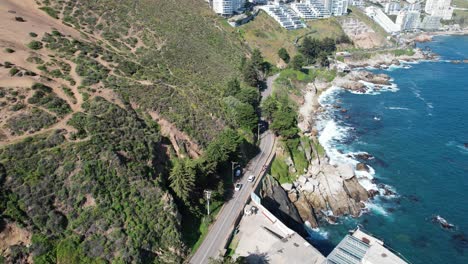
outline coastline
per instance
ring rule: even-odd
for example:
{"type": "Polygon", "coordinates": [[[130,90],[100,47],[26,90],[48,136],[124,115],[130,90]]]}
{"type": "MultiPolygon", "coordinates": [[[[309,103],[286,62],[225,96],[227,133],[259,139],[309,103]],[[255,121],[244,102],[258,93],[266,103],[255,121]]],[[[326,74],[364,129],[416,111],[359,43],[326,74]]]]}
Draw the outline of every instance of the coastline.
{"type": "MultiPolygon", "coordinates": [[[[375,157],[365,151],[345,152],[336,148],[334,142],[344,140],[348,132],[353,129],[338,123],[334,116],[337,112],[346,116],[347,109],[343,109],[337,105],[336,95],[346,90],[358,94],[377,94],[385,91],[394,92],[398,91],[398,87],[393,83],[391,78],[384,74],[374,74],[367,71],[362,67],[354,67],[349,74],[338,76],[331,82],[317,80],[307,85],[303,95],[304,100],[299,109],[299,119],[298,126],[304,135],[319,142],[325,150],[325,155],[317,161],[313,161],[306,175],[312,175],[313,181],[322,182],[317,171],[325,171],[330,179],[326,182],[336,181],[341,186],[329,187],[331,193],[340,193],[341,189],[345,190],[347,197],[343,196],[336,198],[345,203],[351,201],[357,208],[347,211],[338,212],[331,206],[315,208],[319,211],[316,218],[312,220],[302,217],[307,225],[317,232],[318,223],[323,219],[330,223],[336,223],[338,217],[346,215],[357,217],[373,208],[380,207],[372,202],[379,196],[396,197],[396,193],[391,186],[376,182],[375,171],[367,162],[375,157]],[[355,185],[349,190],[346,185],[348,180],[352,180],[355,185]]],[[[397,66],[393,57],[387,57],[386,61],[381,58],[366,63],[368,67],[380,67],[383,61],[387,62],[390,67],[401,67],[434,58],[422,54],[418,52],[416,56],[409,56],[399,60],[397,66]]],[[[291,199],[298,209],[301,216],[306,208],[301,208],[301,201],[297,202],[302,197],[296,195],[291,199]]],[[[306,183],[302,184],[296,182],[292,185],[302,192],[306,183]]],[[[317,197],[309,198],[314,194],[305,192],[306,199],[316,201],[317,197]]],[[[287,187],[285,191],[291,191],[287,187]]]]}

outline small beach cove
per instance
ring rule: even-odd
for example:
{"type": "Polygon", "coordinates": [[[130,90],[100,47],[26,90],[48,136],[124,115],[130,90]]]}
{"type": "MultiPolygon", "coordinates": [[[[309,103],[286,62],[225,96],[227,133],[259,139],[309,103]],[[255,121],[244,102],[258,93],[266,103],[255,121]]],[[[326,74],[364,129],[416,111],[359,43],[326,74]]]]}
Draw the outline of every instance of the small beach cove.
{"type": "Polygon", "coordinates": [[[453,63],[468,59],[468,36],[435,36],[433,41],[419,44],[422,49],[428,47],[442,57],[437,61],[410,62],[392,66],[385,70],[371,70],[373,74],[389,74],[391,84],[379,89],[370,89],[366,92],[351,92],[338,88],[330,88],[322,93],[318,101],[326,109],[318,123],[320,143],[324,146],[331,161],[353,163],[364,162],[370,166],[369,172],[359,181],[366,189],[377,187],[382,195],[378,195],[368,203],[362,216],[358,218],[341,218],[336,225],[322,225],[318,234],[312,236],[312,242],[324,251],[337,244],[346,233],[360,224],[371,233],[382,239],[385,243],[404,255],[412,263],[468,263],[468,149],[465,144],[468,140],[467,106],[468,90],[468,63],[453,63]],[[456,227],[446,230],[438,223],[432,222],[432,216],[440,215],[456,227]]]}

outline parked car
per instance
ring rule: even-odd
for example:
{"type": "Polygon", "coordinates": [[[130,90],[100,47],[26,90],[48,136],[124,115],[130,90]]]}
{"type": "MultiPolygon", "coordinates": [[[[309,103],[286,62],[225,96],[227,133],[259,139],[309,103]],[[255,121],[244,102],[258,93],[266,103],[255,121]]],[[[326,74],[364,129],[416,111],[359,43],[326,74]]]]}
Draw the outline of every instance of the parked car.
{"type": "Polygon", "coordinates": [[[235,183],[235,191],[239,191],[241,189],[242,185],[241,183],[237,183],[236,185],[235,183]]]}
{"type": "Polygon", "coordinates": [[[255,178],[255,176],[254,175],[250,175],[248,178],[248,182],[254,182],[255,178]]]}

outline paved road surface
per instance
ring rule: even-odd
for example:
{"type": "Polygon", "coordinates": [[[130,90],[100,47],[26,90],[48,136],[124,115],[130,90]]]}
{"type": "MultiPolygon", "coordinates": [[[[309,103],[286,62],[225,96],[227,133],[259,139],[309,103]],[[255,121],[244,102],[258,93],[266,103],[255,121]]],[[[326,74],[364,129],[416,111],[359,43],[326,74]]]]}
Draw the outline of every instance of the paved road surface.
{"type": "Polygon", "coordinates": [[[267,88],[266,89],[262,91],[262,100],[263,100],[270,95],[271,95],[273,88],[273,84],[275,80],[279,77],[279,73],[276,74],[272,76],[269,76],[266,81],[267,88]]]}
{"type": "MultiPolygon", "coordinates": [[[[255,158],[251,160],[248,166],[244,171],[245,173],[240,181],[243,185],[240,191],[234,193],[233,197],[227,202],[225,204],[219,213],[216,220],[212,225],[207,235],[202,243],[190,260],[190,264],[204,264],[208,263],[210,257],[217,258],[232,232],[237,217],[244,208],[246,202],[249,198],[253,188],[254,184],[247,182],[248,175],[256,175],[256,183],[259,179],[259,176],[263,171],[264,166],[267,162],[270,155],[273,151],[275,137],[271,131],[267,131],[261,135],[260,147],[260,152],[255,158]]],[[[279,74],[267,78],[267,88],[262,93],[262,100],[272,93],[272,84],[279,74]]]]}
{"type": "Polygon", "coordinates": [[[254,183],[247,182],[248,176],[252,174],[256,176],[256,182],[258,178],[273,149],[274,143],[274,135],[269,131],[268,131],[261,135],[260,152],[254,159],[252,159],[245,171],[244,175],[240,181],[243,185],[240,191],[235,192],[232,198],[227,202],[219,213],[215,222],[209,231],[203,242],[191,259],[189,263],[196,264],[207,264],[210,257],[216,258],[220,255],[220,251],[227,241],[233,230],[235,220],[239,214],[244,208],[246,202],[250,196],[254,183]]]}

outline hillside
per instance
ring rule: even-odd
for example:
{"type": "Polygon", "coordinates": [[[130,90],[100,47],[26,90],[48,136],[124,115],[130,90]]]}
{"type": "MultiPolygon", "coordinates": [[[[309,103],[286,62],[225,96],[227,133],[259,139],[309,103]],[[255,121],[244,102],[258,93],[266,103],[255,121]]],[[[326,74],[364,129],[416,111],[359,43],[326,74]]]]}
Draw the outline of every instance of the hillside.
{"type": "Polygon", "coordinates": [[[257,17],[252,21],[240,27],[239,30],[241,36],[251,47],[260,49],[267,60],[274,64],[279,63],[278,50],[281,48],[285,48],[290,54],[294,54],[296,51],[296,46],[304,36],[309,36],[315,38],[322,39],[326,37],[330,37],[335,38],[340,36],[344,33],[335,18],[308,21],[307,24],[308,27],[304,29],[294,30],[287,30],[281,27],[276,21],[263,11],[261,11],[257,17]]]}
{"type": "Polygon", "coordinates": [[[222,99],[226,92],[226,83],[240,74],[240,63],[246,52],[236,34],[223,30],[218,20],[201,0],[186,0],[183,5],[174,0],[116,0],[22,1],[4,0],[0,5],[0,166],[0,263],[161,263],[180,263],[188,254],[186,239],[183,235],[181,212],[189,208],[196,217],[204,185],[213,184],[223,197],[222,179],[217,176],[217,168],[237,151],[242,140],[234,131],[243,131],[229,116],[222,99]],[[197,173],[197,188],[192,186],[190,202],[183,199],[173,177],[178,173],[197,173]],[[200,159],[184,161],[187,156],[200,159]]]}

